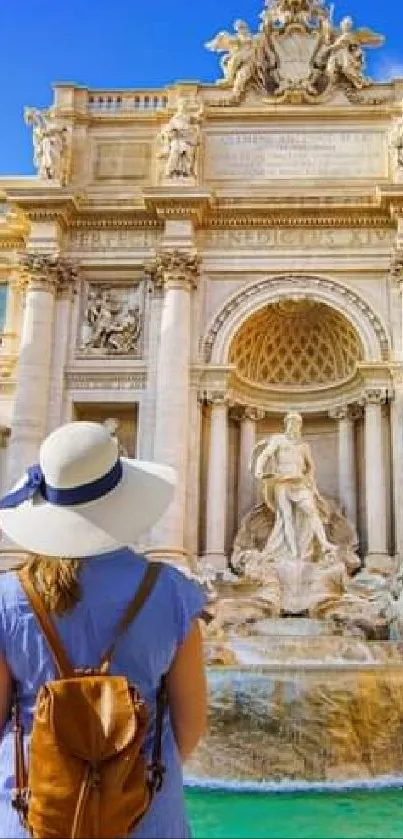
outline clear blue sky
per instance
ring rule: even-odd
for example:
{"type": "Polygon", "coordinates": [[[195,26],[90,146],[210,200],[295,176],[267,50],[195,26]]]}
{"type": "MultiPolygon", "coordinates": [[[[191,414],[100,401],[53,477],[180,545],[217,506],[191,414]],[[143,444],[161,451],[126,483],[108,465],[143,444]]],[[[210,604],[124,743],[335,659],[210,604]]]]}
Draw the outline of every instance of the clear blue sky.
{"type": "MultiPolygon", "coordinates": [[[[51,103],[51,83],[57,81],[68,81],[92,87],[133,87],[162,86],[177,80],[214,81],[219,75],[217,57],[203,48],[203,44],[221,29],[230,27],[235,18],[244,18],[256,31],[259,12],[263,9],[264,0],[127,0],[0,0],[0,87],[1,95],[0,118],[0,174],[27,174],[32,172],[31,131],[23,122],[24,105],[43,107],[51,103]]],[[[386,35],[386,45],[382,48],[369,52],[369,70],[374,77],[383,79],[396,72],[403,76],[403,15],[402,0],[336,0],[335,20],[346,14],[351,14],[357,26],[367,26],[386,35]]]]}

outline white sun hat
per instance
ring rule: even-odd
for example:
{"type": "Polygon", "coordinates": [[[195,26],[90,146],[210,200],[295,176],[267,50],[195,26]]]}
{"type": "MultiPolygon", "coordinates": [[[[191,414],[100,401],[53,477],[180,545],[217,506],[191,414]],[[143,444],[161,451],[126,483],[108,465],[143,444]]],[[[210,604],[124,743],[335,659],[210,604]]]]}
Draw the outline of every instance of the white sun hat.
{"type": "Polygon", "coordinates": [[[119,457],[117,441],[104,426],[89,422],[73,422],[58,428],[47,437],[40,448],[39,463],[29,468],[23,478],[0,502],[0,529],[14,542],[25,550],[50,557],[83,558],[132,544],[155,524],[168,507],[174,495],[176,475],[172,467],[119,457]]]}

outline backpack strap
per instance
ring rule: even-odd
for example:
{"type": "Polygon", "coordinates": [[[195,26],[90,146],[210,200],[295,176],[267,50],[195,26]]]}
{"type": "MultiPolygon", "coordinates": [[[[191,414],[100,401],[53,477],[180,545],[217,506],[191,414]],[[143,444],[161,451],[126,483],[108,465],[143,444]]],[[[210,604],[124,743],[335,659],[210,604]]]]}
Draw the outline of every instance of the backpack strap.
{"type": "Polygon", "coordinates": [[[39,594],[37,592],[30,578],[28,567],[24,567],[17,575],[23,589],[45,637],[55,663],[60,678],[72,678],[74,675],[74,669],[71,664],[64,649],[59,636],[39,594]]]}
{"type": "Polygon", "coordinates": [[[155,562],[156,563],[149,563],[147,569],[138,589],[117,627],[114,639],[102,657],[100,664],[100,669],[103,673],[107,673],[110,667],[117,643],[127,630],[142,609],[153,590],[155,586],[164,564],[155,562]]]}

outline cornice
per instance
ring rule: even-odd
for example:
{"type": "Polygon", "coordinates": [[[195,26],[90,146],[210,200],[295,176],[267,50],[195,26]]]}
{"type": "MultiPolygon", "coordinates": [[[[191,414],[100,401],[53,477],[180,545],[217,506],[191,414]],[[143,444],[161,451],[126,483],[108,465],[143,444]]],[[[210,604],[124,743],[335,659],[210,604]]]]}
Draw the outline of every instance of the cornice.
{"type": "Polygon", "coordinates": [[[28,221],[35,221],[58,220],[63,226],[67,226],[69,222],[79,210],[79,196],[63,188],[57,188],[41,187],[31,182],[22,187],[8,188],[6,192],[8,203],[23,212],[28,221]]]}
{"type": "Polygon", "coordinates": [[[90,214],[81,214],[72,219],[69,227],[73,230],[79,229],[92,230],[108,230],[123,229],[142,230],[146,229],[157,230],[163,230],[164,224],[162,219],[145,216],[141,217],[131,214],[117,214],[103,215],[95,212],[90,214]]]}
{"type": "Polygon", "coordinates": [[[355,213],[333,213],[325,212],[321,215],[318,207],[317,215],[300,208],[287,211],[278,211],[273,209],[264,213],[252,212],[245,212],[228,211],[212,213],[204,219],[204,226],[208,229],[243,228],[259,227],[264,228],[275,228],[279,227],[294,228],[327,228],[331,227],[342,228],[358,227],[377,228],[394,227],[393,220],[389,214],[372,214],[359,212],[355,213]]]}
{"type": "Polygon", "coordinates": [[[204,188],[192,187],[193,188],[174,187],[158,188],[153,188],[143,189],[143,195],[144,205],[147,211],[161,220],[174,219],[193,219],[196,225],[201,225],[213,203],[213,197],[210,191],[204,188]]]}

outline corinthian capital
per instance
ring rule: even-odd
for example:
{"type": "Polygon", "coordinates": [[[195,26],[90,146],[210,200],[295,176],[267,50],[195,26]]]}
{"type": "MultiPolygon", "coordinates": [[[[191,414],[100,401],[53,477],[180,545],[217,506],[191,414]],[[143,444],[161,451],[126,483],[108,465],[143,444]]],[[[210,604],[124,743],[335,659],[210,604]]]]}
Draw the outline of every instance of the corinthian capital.
{"type": "Polygon", "coordinates": [[[403,289],[403,249],[397,248],[393,251],[391,260],[390,271],[390,275],[393,281],[397,283],[402,291],[403,289]]]}
{"type": "Polygon", "coordinates": [[[152,279],[156,288],[173,287],[179,287],[188,290],[197,288],[199,274],[200,258],[196,251],[168,250],[160,250],[157,254],[156,258],[147,266],[148,272],[152,279]]]}
{"type": "Polygon", "coordinates": [[[19,264],[21,275],[21,284],[24,289],[46,291],[53,293],[66,294],[71,292],[74,288],[78,275],[78,269],[75,264],[57,255],[51,254],[40,254],[29,252],[24,252],[19,255],[19,264]]]}

